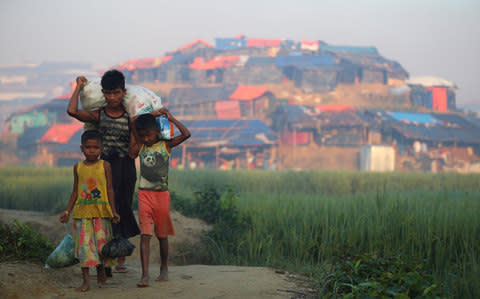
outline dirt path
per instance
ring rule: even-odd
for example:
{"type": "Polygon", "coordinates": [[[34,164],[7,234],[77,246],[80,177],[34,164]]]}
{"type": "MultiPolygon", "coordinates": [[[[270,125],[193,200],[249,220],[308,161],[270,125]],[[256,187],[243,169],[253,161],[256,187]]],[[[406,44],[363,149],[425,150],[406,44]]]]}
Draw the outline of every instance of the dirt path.
{"type": "MultiPolygon", "coordinates": [[[[0,263],[0,298],[186,298],[306,298],[302,294],[309,294],[302,286],[302,280],[297,276],[267,268],[256,267],[190,265],[183,265],[192,250],[201,250],[199,243],[200,235],[210,228],[200,220],[187,218],[177,213],[171,213],[177,235],[170,239],[170,253],[169,282],[155,282],[154,278],[159,274],[159,255],[158,244],[153,242],[150,270],[150,286],[146,288],[138,288],[136,284],[140,277],[141,271],[137,248],[132,256],[127,259],[128,273],[114,274],[103,288],[96,287],[96,274],[94,270],[90,270],[91,278],[91,291],[84,293],[79,293],[74,290],[81,284],[81,274],[79,266],[57,269],[46,269],[41,265],[29,263],[0,263]]],[[[58,223],[58,216],[47,216],[43,214],[21,211],[4,210],[0,209],[0,221],[5,222],[10,222],[16,219],[24,223],[29,223],[32,228],[43,233],[53,241],[58,244],[65,234],[63,226],[58,223]]],[[[138,248],[139,237],[130,239],[138,248]]]]}

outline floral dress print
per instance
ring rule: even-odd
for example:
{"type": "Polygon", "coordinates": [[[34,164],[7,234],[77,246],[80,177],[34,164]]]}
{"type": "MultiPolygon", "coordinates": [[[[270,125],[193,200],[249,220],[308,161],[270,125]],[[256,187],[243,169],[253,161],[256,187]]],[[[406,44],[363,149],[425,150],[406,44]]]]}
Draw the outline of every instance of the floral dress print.
{"type": "Polygon", "coordinates": [[[113,259],[102,258],[101,251],[103,247],[112,237],[112,231],[111,220],[113,216],[108,199],[104,164],[104,160],[100,160],[92,165],[87,165],[83,162],[79,162],[77,165],[78,187],[77,185],[78,195],[72,214],[74,220],[75,240],[75,255],[79,259],[81,267],[92,267],[105,263],[109,265],[113,265],[113,259]]]}

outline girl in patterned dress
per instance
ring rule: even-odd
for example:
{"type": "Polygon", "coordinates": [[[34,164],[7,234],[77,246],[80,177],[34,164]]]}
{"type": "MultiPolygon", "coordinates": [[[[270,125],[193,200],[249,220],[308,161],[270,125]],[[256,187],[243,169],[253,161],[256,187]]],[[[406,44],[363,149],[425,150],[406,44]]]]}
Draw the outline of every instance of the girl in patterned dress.
{"type": "Polygon", "coordinates": [[[67,209],[60,215],[60,222],[67,223],[71,212],[74,221],[73,225],[75,233],[75,256],[79,259],[84,283],[76,290],[84,293],[90,289],[89,274],[89,267],[96,267],[97,273],[97,283],[100,287],[106,282],[105,263],[111,263],[112,259],[104,258],[101,254],[102,247],[112,238],[112,227],[111,222],[118,223],[121,217],[116,213],[111,176],[111,167],[109,163],[99,158],[102,148],[102,135],[97,131],[87,131],[82,134],[81,141],[81,150],[85,157],[84,161],[78,162],[74,167],[74,182],[72,194],[67,209]]]}

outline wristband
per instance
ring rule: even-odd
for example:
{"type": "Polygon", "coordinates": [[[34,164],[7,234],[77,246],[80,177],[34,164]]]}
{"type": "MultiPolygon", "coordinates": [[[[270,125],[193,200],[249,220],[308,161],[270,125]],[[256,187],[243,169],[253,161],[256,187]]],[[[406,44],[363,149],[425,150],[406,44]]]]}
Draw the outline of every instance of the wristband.
{"type": "Polygon", "coordinates": [[[66,213],[67,216],[69,216],[69,211],[65,210],[64,213],[66,213]]]}

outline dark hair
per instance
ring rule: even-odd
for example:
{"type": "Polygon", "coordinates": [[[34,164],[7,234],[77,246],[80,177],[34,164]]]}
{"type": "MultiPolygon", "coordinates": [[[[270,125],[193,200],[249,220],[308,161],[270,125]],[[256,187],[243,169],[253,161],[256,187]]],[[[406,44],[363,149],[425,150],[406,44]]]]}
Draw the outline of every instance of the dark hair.
{"type": "Polygon", "coordinates": [[[157,129],[158,127],[158,123],[157,125],[156,119],[152,114],[148,113],[147,114],[143,114],[138,117],[135,121],[135,128],[138,130],[142,130],[157,129]]]}
{"type": "Polygon", "coordinates": [[[104,73],[104,74],[101,79],[101,83],[102,89],[107,90],[111,90],[119,88],[124,89],[125,89],[125,78],[122,72],[119,71],[115,69],[113,69],[104,73]]]}
{"type": "Polygon", "coordinates": [[[84,132],[83,132],[81,136],[81,143],[82,145],[86,143],[86,141],[91,140],[98,140],[102,145],[102,136],[100,132],[96,130],[89,130],[84,132]]]}

